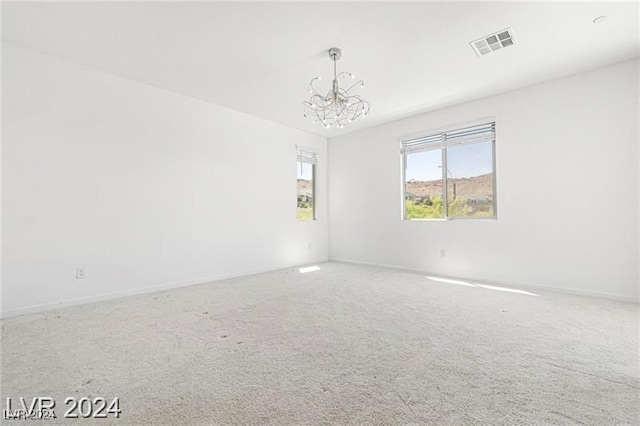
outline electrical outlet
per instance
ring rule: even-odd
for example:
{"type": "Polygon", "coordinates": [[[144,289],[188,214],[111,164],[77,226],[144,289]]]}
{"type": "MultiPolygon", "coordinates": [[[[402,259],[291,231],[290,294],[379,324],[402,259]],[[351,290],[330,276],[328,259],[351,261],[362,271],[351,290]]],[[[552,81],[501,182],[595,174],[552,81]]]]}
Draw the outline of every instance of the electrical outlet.
{"type": "Polygon", "coordinates": [[[446,249],[440,249],[440,257],[446,257],[446,249]]]}
{"type": "Polygon", "coordinates": [[[309,242],[308,245],[308,250],[311,250],[312,248],[312,243],[309,242]]]}
{"type": "Polygon", "coordinates": [[[86,276],[86,268],[84,267],[77,267],[76,270],[76,279],[84,279],[86,276]]]}

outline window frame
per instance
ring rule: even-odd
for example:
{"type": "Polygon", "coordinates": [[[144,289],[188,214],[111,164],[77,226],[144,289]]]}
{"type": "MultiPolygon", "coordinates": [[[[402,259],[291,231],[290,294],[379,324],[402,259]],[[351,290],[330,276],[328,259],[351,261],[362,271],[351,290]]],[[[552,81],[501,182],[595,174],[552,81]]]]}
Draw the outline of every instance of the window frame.
{"type": "Polygon", "coordinates": [[[312,215],[311,219],[300,219],[297,214],[298,203],[297,199],[298,195],[297,182],[297,170],[296,173],[296,220],[299,222],[310,222],[317,221],[317,210],[316,203],[317,205],[316,182],[316,174],[318,158],[318,151],[314,149],[300,146],[296,146],[296,168],[301,167],[300,164],[311,164],[311,182],[312,206],[311,204],[312,215]]]}
{"type": "Polygon", "coordinates": [[[496,151],[497,129],[495,117],[487,118],[439,128],[434,130],[425,131],[399,138],[400,150],[401,180],[401,221],[440,221],[463,220],[498,220],[497,195],[496,151]],[[405,142],[421,138],[429,138],[482,125],[493,125],[493,139],[477,141],[447,141],[445,136],[441,141],[430,142],[433,146],[426,149],[422,149],[413,153],[441,150],[442,175],[442,190],[443,218],[406,218],[406,176],[407,156],[412,152],[405,152],[405,142]],[[449,205],[448,194],[447,148],[490,142],[491,150],[493,198],[493,216],[448,216],[449,205]]]}

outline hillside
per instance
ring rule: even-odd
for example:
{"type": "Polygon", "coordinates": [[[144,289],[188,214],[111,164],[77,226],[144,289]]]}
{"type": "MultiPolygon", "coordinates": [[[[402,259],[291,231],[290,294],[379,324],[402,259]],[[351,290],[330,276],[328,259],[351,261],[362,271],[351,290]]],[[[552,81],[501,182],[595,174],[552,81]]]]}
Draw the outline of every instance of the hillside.
{"type": "Polygon", "coordinates": [[[298,179],[297,182],[297,193],[302,195],[311,196],[312,194],[312,180],[298,179]]]}
{"type": "MultiPolygon", "coordinates": [[[[470,178],[448,179],[448,181],[451,189],[455,183],[457,196],[467,198],[486,198],[492,195],[493,177],[491,173],[470,178]]],[[[422,198],[432,195],[442,195],[442,180],[435,181],[411,181],[406,183],[406,195],[422,198]]],[[[312,192],[312,185],[310,180],[298,179],[297,182],[298,194],[311,196],[312,192]]]]}
{"type": "MultiPolygon", "coordinates": [[[[493,194],[493,174],[487,174],[469,178],[448,179],[449,186],[452,190],[455,183],[456,192],[459,197],[470,198],[485,198],[493,194]]],[[[434,181],[411,181],[406,183],[406,195],[423,198],[430,195],[438,195],[442,194],[442,180],[434,181]]]]}

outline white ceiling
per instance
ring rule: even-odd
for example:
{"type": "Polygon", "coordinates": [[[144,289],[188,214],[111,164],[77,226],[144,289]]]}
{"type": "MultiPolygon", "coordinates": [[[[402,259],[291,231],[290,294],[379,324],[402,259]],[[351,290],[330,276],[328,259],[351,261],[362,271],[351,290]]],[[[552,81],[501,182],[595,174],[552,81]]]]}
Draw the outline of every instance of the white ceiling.
{"type": "Polygon", "coordinates": [[[331,136],[421,112],[638,57],[640,52],[639,2],[615,3],[474,3],[416,2],[408,3],[354,2],[332,3],[323,2],[229,3],[196,2],[126,3],[2,3],[2,38],[6,42],[88,66],[324,136],[331,136]],[[328,130],[301,117],[309,79],[320,74],[327,85],[333,71],[326,50],[335,45],[344,51],[337,70],[348,70],[367,82],[361,94],[371,105],[371,115],[354,128],[328,130]],[[469,45],[469,41],[511,26],[518,44],[478,58],[469,45]],[[607,15],[605,23],[595,24],[591,21],[599,15],[607,15]]]}

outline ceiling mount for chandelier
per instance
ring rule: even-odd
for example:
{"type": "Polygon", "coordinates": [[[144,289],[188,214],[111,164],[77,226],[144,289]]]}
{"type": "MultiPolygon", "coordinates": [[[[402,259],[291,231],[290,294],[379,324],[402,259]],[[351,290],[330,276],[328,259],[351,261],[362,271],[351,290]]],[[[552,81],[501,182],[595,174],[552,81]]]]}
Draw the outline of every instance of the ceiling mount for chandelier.
{"type": "Polygon", "coordinates": [[[303,102],[304,110],[304,116],[311,119],[327,128],[334,126],[341,128],[355,121],[361,117],[366,117],[369,113],[369,103],[358,95],[352,93],[355,89],[362,88],[364,84],[363,80],[358,80],[345,89],[346,84],[342,87],[339,86],[339,80],[354,79],[354,75],[344,71],[337,74],[336,63],[341,57],[341,49],[334,47],[328,50],[329,58],[333,61],[334,67],[334,73],[332,86],[326,94],[322,94],[314,87],[314,83],[322,78],[318,77],[313,78],[309,84],[310,99],[303,102]]]}

